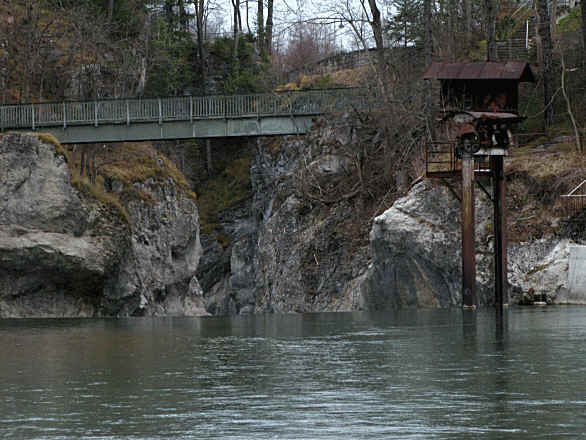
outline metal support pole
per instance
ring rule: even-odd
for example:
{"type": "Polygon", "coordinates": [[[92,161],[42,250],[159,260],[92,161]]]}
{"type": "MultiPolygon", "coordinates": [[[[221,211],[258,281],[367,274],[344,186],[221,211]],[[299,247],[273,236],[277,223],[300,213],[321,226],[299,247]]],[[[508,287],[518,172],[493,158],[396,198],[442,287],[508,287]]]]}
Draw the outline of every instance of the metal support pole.
{"type": "Polygon", "coordinates": [[[506,230],[505,191],[505,185],[503,161],[503,156],[491,156],[491,163],[493,186],[493,199],[494,209],[493,213],[494,235],[495,238],[494,245],[495,306],[501,310],[508,301],[507,288],[507,263],[506,259],[507,253],[506,230]]]}
{"type": "Polygon", "coordinates": [[[476,294],[475,246],[475,227],[474,172],[474,156],[469,153],[464,153],[462,159],[462,205],[461,209],[462,213],[462,268],[463,272],[462,289],[462,304],[464,308],[475,308],[477,303],[476,294]]]}

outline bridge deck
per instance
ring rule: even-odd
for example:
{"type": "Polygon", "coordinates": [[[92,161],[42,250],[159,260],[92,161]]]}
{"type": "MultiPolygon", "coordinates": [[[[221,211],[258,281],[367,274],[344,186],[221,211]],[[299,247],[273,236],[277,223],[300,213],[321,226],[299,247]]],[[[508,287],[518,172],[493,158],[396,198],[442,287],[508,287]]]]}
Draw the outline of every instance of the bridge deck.
{"type": "Polygon", "coordinates": [[[153,98],[149,99],[120,99],[77,102],[41,103],[0,106],[0,130],[36,130],[52,133],[63,143],[109,142],[143,140],[296,134],[306,132],[314,116],[330,112],[343,110],[351,106],[364,106],[364,93],[359,89],[333,89],[267,94],[222,96],[153,98]]]}

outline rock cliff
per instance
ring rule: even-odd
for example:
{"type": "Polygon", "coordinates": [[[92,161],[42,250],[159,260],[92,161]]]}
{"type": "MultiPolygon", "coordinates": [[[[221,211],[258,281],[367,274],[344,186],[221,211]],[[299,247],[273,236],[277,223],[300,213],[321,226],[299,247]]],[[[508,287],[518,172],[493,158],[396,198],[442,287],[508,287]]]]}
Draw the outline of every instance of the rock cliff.
{"type": "MultiPolygon", "coordinates": [[[[339,197],[334,202],[307,197],[306,186],[309,179],[326,192],[328,185],[336,185],[350,174],[349,144],[355,141],[345,128],[334,129],[326,124],[319,126],[307,137],[257,143],[250,171],[252,197],[220,215],[233,221],[225,227],[233,240],[225,249],[212,240],[206,243],[203,260],[215,277],[212,284],[206,283],[204,296],[209,312],[215,314],[365,310],[379,310],[403,307],[459,307],[461,303],[461,248],[460,203],[455,195],[460,189],[457,179],[448,185],[428,180],[416,184],[387,210],[370,222],[368,210],[362,209],[358,199],[339,197]],[[370,237],[363,231],[347,232],[358,224],[357,217],[371,226],[370,237]]],[[[536,300],[561,303],[568,301],[567,289],[568,249],[573,243],[566,236],[551,234],[539,240],[509,243],[508,255],[510,304],[530,303],[536,300]]],[[[476,190],[477,297],[481,306],[493,305],[493,247],[491,203],[483,191],[476,190]]],[[[490,187],[490,182],[482,180],[483,187],[490,187]]],[[[375,141],[376,135],[367,139],[375,141]]]]}
{"type": "MultiPolygon", "coordinates": [[[[406,197],[397,200],[391,208],[375,219],[370,237],[373,255],[373,261],[360,286],[361,306],[367,309],[379,309],[416,306],[421,307],[448,307],[461,305],[461,242],[459,202],[447,187],[427,180],[415,185],[406,197]]],[[[508,257],[509,303],[514,304],[531,303],[536,300],[551,303],[569,303],[567,274],[570,240],[554,236],[536,241],[524,243],[509,243],[508,257]]],[[[476,238],[477,292],[479,304],[486,306],[494,303],[493,290],[493,258],[492,213],[490,203],[482,192],[476,191],[476,238]]]]}
{"type": "MultiPolygon", "coordinates": [[[[354,167],[353,134],[323,125],[308,137],[258,141],[250,153],[250,194],[216,215],[222,234],[205,234],[201,246],[198,209],[183,187],[169,177],[150,177],[130,182],[110,182],[108,186],[121,202],[120,206],[101,201],[79,185],[72,185],[67,155],[61,148],[34,135],[5,135],[0,146],[0,316],[93,316],[243,314],[247,313],[376,310],[404,307],[456,307],[461,304],[460,207],[456,196],[458,181],[449,186],[430,181],[419,182],[373,221],[358,197],[345,197],[347,187],[338,192],[354,167]],[[318,194],[308,194],[308,182],[317,188],[318,194]]],[[[538,240],[509,243],[508,260],[511,303],[530,303],[537,300],[553,303],[575,302],[576,298],[568,294],[568,249],[584,232],[577,233],[549,235],[538,240]]],[[[481,305],[492,304],[493,245],[490,203],[482,191],[476,191],[477,294],[481,305]]]]}
{"type": "Polygon", "coordinates": [[[147,200],[136,198],[122,198],[122,208],[99,200],[88,191],[78,190],[72,186],[67,154],[59,145],[33,134],[9,134],[0,139],[0,302],[0,317],[32,317],[163,315],[205,315],[198,282],[194,276],[201,252],[199,240],[199,220],[196,205],[170,178],[133,183],[135,187],[149,196],[147,200]]]}
{"type": "Polygon", "coordinates": [[[267,139],[260,139],[251,149],[250,183],[251,193],[249,198],[218,214],[224,233],[230,235],[230,243],[225,249],[216,241],[207,237],[202,241],[204,249],[198,279],[201,280],[208,312],[218,315],[273,312],[278,313],[355,310],[358,306],[352,281],[366,270],[370,258],[366,231],[361,237],[353,229],[357,212],[354,201],[341,197],[337,202],[322,203],[308,197],[303,187],[309,176],[305,174],[309,169],[312,179],[324,180],[324,185],[331,185],[343,180],[348,173],[349,159],[343,151],[338,151],[333,145],[347,140],[343,129],[335,132],[325,125],[320,125],[311,136],[267,139]]]}

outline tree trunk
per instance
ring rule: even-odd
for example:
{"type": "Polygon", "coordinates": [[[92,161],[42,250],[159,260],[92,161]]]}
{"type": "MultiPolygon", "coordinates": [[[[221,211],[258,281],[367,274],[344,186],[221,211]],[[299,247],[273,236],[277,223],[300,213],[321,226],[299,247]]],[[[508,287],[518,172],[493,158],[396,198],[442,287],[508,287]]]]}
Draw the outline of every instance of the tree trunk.
{"type": "Polygon", "coordinates": [[[582,82],[586,83],[586,1],[582,0],[581,8],[582,22],[582,26],[583,42],[584,46],[583,48],[582,59],[583,71],[584,81],[582,82]]]}
{"type": "Polygon", "coordinates": [[[465,32],[467,33],[467,37],[471,37],[472,25],[472,0],[464,0],[463,5],[464,5],[465,23],[465,32]]]}
{"type": "Polygon", "coordinates": [[[93,157],[93,153],[94,152],[88,151],[86,155],[86,163],[85,161],[86,167],[86,174],[88,178],[88,182],[92,184],[92,175],[91,168],[92,168],[91,164],[93,157]]]}
{"type": "MultiPolygon", "coordinates": [[[[424,0],[424,63],[426,69],[431,65],[433,59],[432,21],[432,5],[431,7],[432,0],[424,0]]],[[[431,79],[430,80],[425,81],[425,95],[424,100],[426,124],[430,140],[433,140],[434,136],[432,119],[433,111],[433,92],[431,79]]]]}
{"type": "Polygon", "coordinates": [[[232,0],[233,10],[233,37],[234,41],[233,54],[233,58],[236,62],[238,59],[238,54],[239,38],[241,26],[239,28],[240,10],[240,0],[232,0]]]}
{"type": "Polygon", "coordinates": [[[208,176],[211,176],[213,172],[212,154],[211,145],[211,141],[210,139],[206,139],[206,164],[207,168],[208,176]]]}
{"type": "Polygon", "coordinates": [[[384,53],[384,46],[382,25],[381,14],[375,0],[368,0],[369,5],[372,15],[371,25],[376,45],[377,68],[380,79],[383,94],[387,97],[388,89],[387,85],[388,77],[387,67],[386,65],[384,53]]]}
{"type": "Polygon", "coordinates": [[[272,51],[272,47],[273,25],[273,0],[268,0],[267,5],[267,14],[266,27],[265,46],[267,53],[270,55],[272,51]]]}
{"type": "Polygon", "coordinates": [[[174,0],[165,0],[164,8],[166,20],[170,31],[174,30],[174,13],[173,9],[174,5],[174,0]]]}
{"type": "Polygon", "coordinates": [[[185,8],[184,0],[180,0],[178,1],[179,17],[179,21],[181,29],[184,33],[188,31],[188,17],[185,8]]]}
{"type": "Polygon", "coordinates": [[[496,38],[496,10],[494,0],[485,0],[485,9],[487,24],[486,34],[487,46],[487,61],[492,62],[497,61],[496,38]]]}
{"type": "Polygon", "coordinates": [[[246,19],[247,33],[250,34],[251,34],[250,24],[249,19],[249,0],[246,0],[245,4],[246,12],[246,19]]]}
{"type": "Polygon", "coordinates": [[[114,6],[114,1],[116,0],[106,0],[107,2],[107,13],[108,21],[111,22],[113,18],[114,6]]]}
{"type": "Polygon", "coordinates": [[[551,36],[552,40],[554,39],[556,32],[556,24],[557,18],[556,20],[557,14],[557,0],[551,0],[551,19],[550,23],[551,31],[551,36]]]}
{"type": "Polygon", "coordinates": [[[450,57],[455,62],[457,57],[456,42],[456,30],[457,28],[456,23],[458,19],[458,16],[456,4],[456,0],[448,0],[448,28],[449,36],[448,41],[450,57]]]}
{"type": "Polygon", "coordinates": [[[261,55],[265,54],[264,45],[265,41],[264,28],[264,7],[263,0],[258,0],[257,13],[257,41],[258,49],[261,55]]]}
{"type": "Polygon", "coordinates": [[[584,147],[580,133],[580,130],[573,111],[571,102],[566,90],[565,79],[566,66],[565,63],[565,57],[562,49],[560,47],[561,75],[561,88],[563,96],[566,102],[566,106],[568,114],[572,123],[572,128],[573,126],[576,145],[576,152],[584,152],[584,147]]]}
{"type": "Polygon", "coordinates": [[[85,148],[82,147],[80,154],[80,177],[82,177],[85,169],[86,155],[86,153],[85,148]]]}
{"type": "Polygon", "coordinates": [[[92,151],[91,155],[90,170],[90,180],[92,184],[96,184],[97,178],[96,156],[96,151],[92,151]]]}
{"type": "Polygon", "coordinates": [[[204,27],[205,0],[196,0],[194,3],[196,19],[197,33],[197,46],[199,62],[199,68],[201,77],[202,91],[205,94],[206,85],[207,81],[207,72],[205,55],[204,48],[204,38],[205,40],[204,27]]]}
{"type": "Polygon", "coordinates": [[[541,66],[544,91],[544,129],[546,130],[553,124],[554,110],[552,101],[553,97],[553,82],[552,49],[552,44],[550,28],[550,20],[548,12],[547,0],[537,0],[537,4],[539,19],[539,34],[541,39],[542,49],[542,53],[541,66]]]}
{"type": "Polygon", "coordinates": [[[542,53],[542,45],[540,33],[539,28],[540,30],[540,24],[539,26],[540,21],[539,19],[537,7],[537,3],[534,1],[533,7],[536,15],[535,24],[535,35],[536,51],[536,55],[537,63],[540,63],[542,59],[543,54],[542,53]]]}

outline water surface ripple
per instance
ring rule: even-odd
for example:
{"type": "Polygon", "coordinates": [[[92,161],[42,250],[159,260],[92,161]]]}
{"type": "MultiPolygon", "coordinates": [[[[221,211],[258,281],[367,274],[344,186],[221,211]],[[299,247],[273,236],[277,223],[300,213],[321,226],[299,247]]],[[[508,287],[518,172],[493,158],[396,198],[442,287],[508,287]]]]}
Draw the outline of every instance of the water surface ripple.
{"type": "Polygon", "coordinates": [[[586,438],[586,308],[508,309],[501,320],[491,311],[465,312],[456,310],[290,315],[266,315],[230,318],[142,318],[115,320],[0,320],[0,438],[13,439],[492,439],[586,438]]]}

